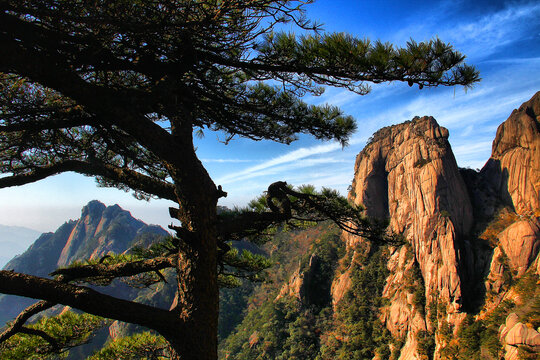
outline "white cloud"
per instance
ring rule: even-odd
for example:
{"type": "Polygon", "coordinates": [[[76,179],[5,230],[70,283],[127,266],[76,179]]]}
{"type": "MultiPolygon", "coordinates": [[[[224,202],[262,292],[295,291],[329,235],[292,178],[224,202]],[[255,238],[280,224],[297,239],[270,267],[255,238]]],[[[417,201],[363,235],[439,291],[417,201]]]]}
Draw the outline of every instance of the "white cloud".
{"type": "Polygon", "coordinates": [[[242,163],[253,162],[257,160],[245,159],[217,159],[205,158],[200,160],[205,163],[242,163]]]}
{"type": "MultiPolygon", "coordinates": [[[[241,182],[250,179],[261,177],[265,177],[267,181],[270,177],[275,176],[272,181],[283,180],[291,181],[291,177],[290,174],[298,174],[298,170],[316,166],[327,169],[339,163],[349,162],[342,159],[325,157],[327,158],[304,158],[286,163],[278,166],[274,166],[259,170],[239,175],[228,181],[218,181],[218,183],[223,184],[234,182],[241,182]]],[[[306,178],[305,173],[302,173],[301,178],[306,178]]]]}
{"type": "Polygon", "coordinates": [[[460,135],[461,137],[465,137],[471,135],[473,132],[474,128],[475,127],[471,124],[464,129],[460,135]]]}
{"type": "Polygon", "coordinates": [[[536,22],[540,16],[540,4],[536,2],[532,2],[518,5],[514,4],[498,12],[487,14],[473,22],[463,23],[451,29],[447,29],[440,35],[447,39],[453,43],[471,58],[485,58],[502,47],[521,39],[528,30],[530,26],[536,22]]]}
{"type": "MultiPolygon", "coordinates": [[[[480,153],[484,153],[486,149],[492,150],[491,149],[493,139],[482,139],[484,140],[479,140],[474,143],[464,143],[457,145],[453,145],[452,149],[456,157],[465,158],[470,158],[475,159],[475,154],[480,153]]],[[[489,157],[484,158],[484,163],[489,157]]]]}
{"type": "Polygon", "coordinates": [[[484,63],[492,63],[513,64],[525,64],[529,65],[535,63],[540,63],[540,57],[530,57],[524,58],[518,57],[514,57],[512,58],[508,58],[490,59],[482,61],[484,63]]]}
{"type": "Polygon", "coordinates": [[[329,104],[336,106],[342,106],[353,101],[357,100],[360,95],[345,89],[327,88],[322,96],[317,98],[315,97],[313,98],[316,105],[329,104]]]}
{"type": "Polygon", "coordinates": [[[277,166],[294,162],[305,158],[327,153],[341,149],[341,145],[338,143],[331,143],[327,144],[302,148],[295,150],[273,159],[264,162],[258,165],[253,166],[239,172],[221,177],[216,182],[220,184],[226,184],[245,179],[251,178],[257,176],[267,175],[275,172],[277,169],[271,169],[277,166]]]}

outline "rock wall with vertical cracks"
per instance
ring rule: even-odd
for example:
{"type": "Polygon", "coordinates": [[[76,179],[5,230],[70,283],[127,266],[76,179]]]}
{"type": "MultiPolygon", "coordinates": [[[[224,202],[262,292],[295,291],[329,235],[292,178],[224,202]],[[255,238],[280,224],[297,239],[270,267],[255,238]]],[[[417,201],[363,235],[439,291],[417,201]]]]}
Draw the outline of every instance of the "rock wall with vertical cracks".
{"type": "MultiPolygon", "coordinates": [[[[381,319],[393,336],[402,342],[400,360],[425,359],[425,352],[419,344],[420,336],[431,336],[435,342],[435,351],[427,357],[441,359],[442,350],[449,345],[438,330],[444,325],[453,330],[455,336],[460,325],[468,313],[480,318],[491,311],[511,294],[514,302],[519,305],[519,294],[512,290],[512,285],[529,272],[539,273],[540,227],[539,222],[540,210],[540,93],[514,111],[506,121],[499,126],[493,145],[491,157],[481,171],[458,168],[448,140],[448,130],[438,125],[433,117],[417,117],[410,121],[382,129],[376,132],[356,159],[354,177],[348,200],[358,205],[363,205],[368,216],[389,220],[389,229],[404,235],[408,245],[392,249],[388,267],[390,271],[383,294],[389,301],[381,310],[381,319]]],[[[332,288],[334,309],[351,287],[349,271],[347,267],[335,277],[332,288]]],[[[365,251],[365,241],[344,233],[350,259],[354,263],[357,251],[365,251]]]]}
{"type": "MultiPolygon", "coordinates": [[[[404,235],[409,246],[393,250],[388,266],[391,273],[384,291],[390,305],[382,309],[382,318],[393,336],[403,339],[405,343],[402,353],[408,358],[415,358],[416,334],[420,331],[425,331],[434,327],[425,318],[425,304],[415,300],[410,287],[404,285],[411,280],[408,274],[414,266],[419,267],[423,280],[425,300],[444,303],[449,321],[460,322],[463,297],[463,265],[460,261],[466,250],[466,238],[471,231],[473,210],[467,191],[448,141],[448,130],[439,126],[433,117],[421,117],[408,122],[379,130],[356,159],[354,180],[349,196],[350,201],[365,207],[368,216],[389,220],[391,230],[404,235]]],[[[334,293],[334,303],[346,292],[340,284],[346,284],[347,272],[335,280],[334,293]]],[[[362,240],[345,233],[345,238],[349,247],[362,240]]]]}

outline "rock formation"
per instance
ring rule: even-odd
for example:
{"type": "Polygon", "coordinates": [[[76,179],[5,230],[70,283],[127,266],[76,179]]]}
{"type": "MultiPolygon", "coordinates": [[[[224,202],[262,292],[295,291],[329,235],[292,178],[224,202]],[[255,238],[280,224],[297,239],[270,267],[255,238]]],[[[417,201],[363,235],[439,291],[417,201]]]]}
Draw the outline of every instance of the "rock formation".
{"type": "MultiPolygon", "coordinates": [[[[448,141],[448,130],[439,126],[433,117],[423,117],[398,125],[379,130],[371,141],[357,157],[355,167],[355,176],[348,199],[356,204],[365,206],[367,215],[384,219],[389,217],[391,230],[404,235],[411,247],[398,249],[391,255],[388,267],[391,273],[383,294],[392,304],[382,310],[383,320],[394,337],[406,340],[402,353],[410,353],[409,359],[415,358],[416,334],[434,327],[422,315],[424,311],[420,304],[413,305],[413,295],[405,284],[407,280],[405,275],[414,266],[418,266],[421,271],[425,288],[425,298],[430,302],[445,304],[449,321],[459,322],[464,290],[462,275],[464,266],[460,261],[466,248],[465,241],[471,229],[473,212],[465,184],[461,177],[448,141]]],[[[334,283],[334,303],[338,302],[343,293],[349,275],[346,271],[334,283]]],[[[361,240],[357,238],[344,234],[349,247],[361,240]]]]}
{"type": "MultiPolygon", "coordinates": [[[[538,274],[540,242],[540,196],[540,92],[512,113],[508,120],[499,126],[493,145],[492,156],[481,171],[458,169],[448,141],[448,131],[430,117],[416,118],[411,121],[379,130],[356,158],[355,175],[348,200],[365,207],[367,216],[390,220],[390,229],[405,236],[408,246],[394,249],[388,264],[390,272],[383,295],[391,305],[381,308],[381,318],[394,337],[404,341],[399,360],[420,359],[417,341],[418,333],[432,333],[437,340],[436,358],[440,358],[441,349],[448,345],[436,331],[444,322],[456,331],[469,309],[479,306],[486,291],[493,297],[487,299],[485,309],[492,308],[508,297],[509,277],[517,279],[532,269],[538,274]],[[407,283],[411,281],[408,274],[415,265],[419,267],[425,290],[425,301],[423,305],[415,299],[407,283]],[[481,280],[487,276],[484,286],[481,280]]],[[[333,281],[332,290],[334,307],[340,301],[350,285],[350,266],[333,281]]],[[[348,251],[355,252],[362,239],[344,233],[348,251]]],[[[521,327],[500,338],[510,347],[523,332],[521,327]]]]}
{"type": "Polygon", "coordinates": [[[492,156],[480,173],[484,177],[505,203],[511,205],[519,215],[531,214],[540,215],[536,212],[540,207],[540,135],[540,93],[538,93],[518,109],[514,110],[508,119],[498,128],[492,148],[492,156]]]}
{"type": "Polygon", "coordinates": [[[289,282],[282,287],[276,298],[276,301],[286,296],[294,297],[300,301],[306,306],[324,303],[326,300],[321,294],[319,290],[322,286],[320,276],[318,276],[321,271],[320,258],[315,254],[311,254],[307,267],[304,271],[296,270],[289,280],[289,282]]]}
{"type": "Polygon", "coordinates": [[[540,224],[539,220],[540,160],[540,92],[516,110],[499,128],[493,144],[492,156],[481,171],[458,168],[448,141],[449,132],[430,117],[418,117],[404,123],[378,130],[356,159],[354,177],[348,200],[364,207],[367,216],[388,220],[390,231],[403,234],[406,243],[401,246],[382,245],[345,233],[341,237],[345,248],[332,264],[331,299],[314,307],[306,289],[316,288],[317,260],[312,256],[308,264],[304,261],[312,252],[305,248],[303,264],[293,260],[286,262],[291,265],[280,280],[281,286],[266,299],[259,296],[243,322],[227,340],[222,354],[231,358],[263,358],[271,353],[270,358],[345,359],[438,360],[455,359],[518,360],[539,358],[540,322],[540,224]]]}
{"type": "Polygon", "coordinates": [[[536,330],[527,326],[519,321],[519,316],[515,313],[510,313],[507,318],[505,324],[501,326],[500,333],[500,339],[505,345],[505,360],[521,360],[518,349],[523,346],[525,346],[535,352],[540,353],[540,333],[536,330]]]}

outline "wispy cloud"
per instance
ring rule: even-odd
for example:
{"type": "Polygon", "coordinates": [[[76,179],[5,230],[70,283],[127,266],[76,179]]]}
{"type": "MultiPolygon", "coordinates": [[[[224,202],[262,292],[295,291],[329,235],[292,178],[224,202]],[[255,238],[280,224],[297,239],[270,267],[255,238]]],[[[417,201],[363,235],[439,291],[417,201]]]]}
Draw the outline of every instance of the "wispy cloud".
{"type": "Polygon", "coordinates": [[[221,177],[216,181],[221,184],[226,184],[237,181],[248,179],[255,176],[260,176],[268,174],[269,169],[277,166],[294,162],[306,158],[331,152],[336,150],[341,149],[341,145],[337,143],[332,143],[328,144],[320,145],[310,147],[306,147],[295,150],[273,159],[266,161],[261,164],[253,166],[239,172],[221,177]]]}
{"type": "Polygon", "coordinates": [[[493,63],[512,64],[525,64],[540,63],[540,57],[523,57],[525,58],[517,57],[511,57],[513,58],[508,58],[490,59],[482,61],[484,63],[493,63]]]}
{"type": "Polygon", "coordinates": [[[495,52],[500,48],[523,38],[532,25],[536,24],[540,15],[540,3],[535,2],[520,4],[514,4],[500,11],[494,13],[486,14],[482,17],[474,21],[462,23],[451,29],[447,29],[442,35],[455,44],[471,58],[485,58],[495,52]]]}
{"type": "Polygon", "coordinates": [[[455,8],[459,5],[454,1],[442,2],[440,10],[435,11],[429,16],[423,16],[421,23],[415,18],[411,18],[412,25],[394,33],[393,42],[403,44],[411,38],[420,39],[427,39],[439,36],[443,41],[452,43],[458,50],[466,54],[468,58],[474,60],[485,59],[496,52],[501,48],[527,37],[534,36],[538,38],[538,34],[530,31],[537,25],[540,14],[540,4],[536,1],[517,3],[511,2],[503,9],[485,14],[479,17],[470,18],[464,17],[463,13],[452,14],[452,7],[455,8]]]}
{"type": "Polygon", "coordinates": [[[257,160],[247,159],[217,159],[205,158],[200,160],[205,163],[247,163],[256,161],[257,160]]]}
{"type": "Polygon", "coordinates": [[[475,143],[468,142],[459,144],[454,144],[452,148],[455,156],[458,161],[458,165],[462,167],[468,167],[477,169],[483,167],[486,162],[489,158],[491,153],[491,149],[493,138],[484,138],[482,139],[477,139],[475,143]]]}
{"type": "Polygon", "coordinates": [[[336,106],[342,106],[358,99],[359,95],[348,90],[342,89],[331,88],[327,88],[322,96],[318,97],[313,97],[311,102],[317,105],[330,104],[336,106]]]}
{"type": "MultiPolygon", "coordinates": [[[[336,163],[344,162],[339,160],[330,158],[312,159],[304,158],[304,159],[293,161],[289,163],[271,167],[262,170],[256,171],[241,175],[236,176],[232,181],[241,183],[249,179],[259,178],[263,178],[267,181],[273,182],[274,181],[281,180],[292,181],[296,183],[295,179],[305,179],[299,181],[305,182],[308,177],[304,169],[312,167],[323,168],[333,167],[336,163]]],[[[228,182],[224,182],[226,185],[228,182]]]]}

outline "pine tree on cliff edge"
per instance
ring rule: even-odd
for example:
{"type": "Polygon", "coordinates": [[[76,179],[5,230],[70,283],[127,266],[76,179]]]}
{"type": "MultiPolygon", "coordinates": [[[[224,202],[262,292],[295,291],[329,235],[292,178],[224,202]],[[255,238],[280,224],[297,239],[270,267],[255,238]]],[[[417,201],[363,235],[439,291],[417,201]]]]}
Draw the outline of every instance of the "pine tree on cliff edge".
{"type": "Polygon", "coordinates": [[[0,292],[43,300],[22,314],[0,341],[23,329],[28,316],[58,303],[96,315],[141,325],[161,333],[181,359],[217,359],[218,284],[230,284],[236,276],[253,277],[267,264],[232,252],[226,242],[247,237],[255,239],[269,227],[289,221],[333,219],[343,229],[375,238],[385,236],[331,190],[318,195],[309,188],[295,190],[282,182],[272,184],[260,201],[241,211],[216,214],[217,201],[227,193],[215,184],[195,154],[192,133],[205,130],[220,131],[228,136],[291,143],[302,132],[323,140],[337,140],[344,145],[355,128],[355,121],[335,107],[306,105],[300,98],[305,94],[321,95],[321,86],[342,87],[362,95],[370,91],[368,84],[401,80],[412,86],[471,85],[479,80],[477,70],[463,63],[464,57],[438,39],[423,43],[409,42],[405,48],[359,39],[346,34],[321,34],[317,25],[304,18],[303,7],[312,1],[150,0],[75,0],[0,0],[0,36],[2,47],[0,70],[0,188],[28,184],[59,173],[72,171],[96,178],[100,185],[133,191],[138,198],[163,198],[176,203],[169,213],[182,224],[173,228],[177,237],[159,251],[152,250],[131,261],[97,263],[58,270],[52,280],[6,271],[0,271],[0,292]],[[79,284],[97,279],[106,283],[115,278],[144,274],[151,276],[166,268],[175,268],[178,290],[175,306],[169,311],[104,295],[79,284]],[[274,28],[285,21],[296,25],[306,36],[274,32],[274,28]]]}

